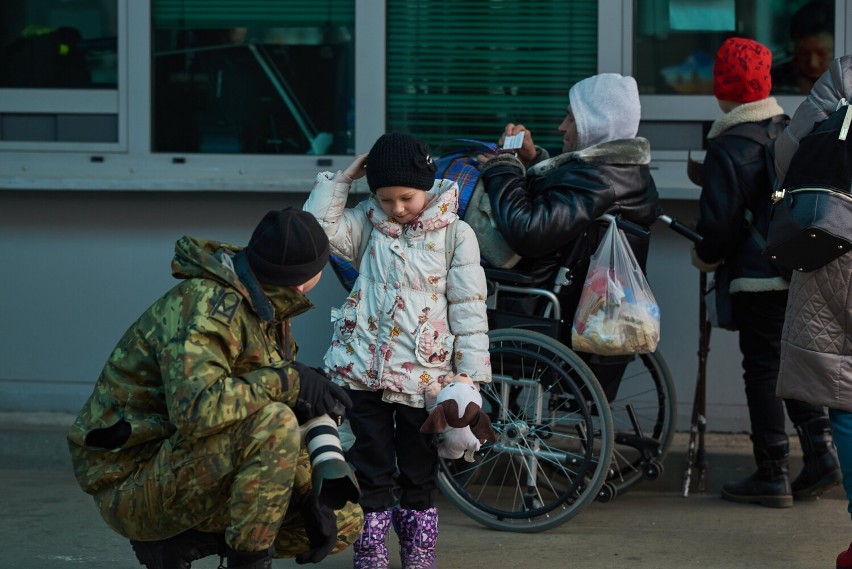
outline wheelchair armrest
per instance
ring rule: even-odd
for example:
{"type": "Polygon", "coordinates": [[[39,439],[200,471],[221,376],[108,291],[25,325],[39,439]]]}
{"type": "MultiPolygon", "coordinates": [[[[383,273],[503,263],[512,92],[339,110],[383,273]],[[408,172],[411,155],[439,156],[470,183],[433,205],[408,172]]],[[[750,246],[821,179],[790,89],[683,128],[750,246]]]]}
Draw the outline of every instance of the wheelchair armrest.
{"type": "Polygon", "coordinates": [[[536,280],[532,277],[523,273],[506,269],[492,268],[487,267],[483,269],[487,280],[492,280],[502,284],[515,285],[532,285],[536,284],[536,280]]]}

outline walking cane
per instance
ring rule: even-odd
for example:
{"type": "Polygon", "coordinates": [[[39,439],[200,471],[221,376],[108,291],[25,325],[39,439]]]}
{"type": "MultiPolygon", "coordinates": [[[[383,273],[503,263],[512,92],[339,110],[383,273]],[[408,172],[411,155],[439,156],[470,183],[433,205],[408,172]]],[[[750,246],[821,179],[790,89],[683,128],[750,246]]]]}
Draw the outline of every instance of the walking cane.
{"type": "Polygon", "coordinates": [[[687,462],[683,485],[683,498],[688,496],[692,482],[693,469],[697,470],[696,485],[696,490],[702,492],[706,491],[706,481],[705,477],[707,465],[705,448],[706,416],[706,369],[711,327],[710,323],[707,317],[705,297],[707,286],[707,275],[703,270],[700,274],[699,307],[699,337],[698,360],[698,372],[692,410],[689,444],[687,452],[687,462]]]}
{"type": "MultiPolygon", "coordinates": [[[[707,286],[707,274],[701,271],[699,281],[699,337],[697,378],[691,417],[690,437],[687,452],[687,461],[683,484],[683,497],[688,497],[693,480],[693,470],[698,471],[695,482],[696,490],[700,492],[706,491],[706,469],[707,465],[705,448],[706,416],[706,369],[711,327],[707,314],[705,298],[707,286]]],[[[687,173],[689,179],[698,186],[702,186],[703,163],[692,158],[688,152],[687,173]]]]}

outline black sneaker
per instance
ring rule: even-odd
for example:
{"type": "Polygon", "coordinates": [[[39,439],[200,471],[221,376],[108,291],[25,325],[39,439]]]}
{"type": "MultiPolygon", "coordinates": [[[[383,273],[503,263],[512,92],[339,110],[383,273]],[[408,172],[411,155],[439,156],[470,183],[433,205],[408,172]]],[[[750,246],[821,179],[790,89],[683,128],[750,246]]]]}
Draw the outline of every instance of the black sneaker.
{"type": "Polygon", "coordinates": [[[220,555],[220,566],[223,566],[226,553],[225,539],[223,534],[207,533],[191,529],[176,536],[164,540],[148,541],[129,540],[140,564],[150,569],[190,569],[192,561],[213,555],[220,555]]]}

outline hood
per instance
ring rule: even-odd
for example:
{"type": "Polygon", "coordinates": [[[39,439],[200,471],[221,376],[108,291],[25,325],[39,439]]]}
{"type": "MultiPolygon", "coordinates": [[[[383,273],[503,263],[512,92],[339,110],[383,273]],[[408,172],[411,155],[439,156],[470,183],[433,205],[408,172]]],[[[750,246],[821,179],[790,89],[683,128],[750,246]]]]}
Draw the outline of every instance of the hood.
{"type": "Polygon", "coordinates": [[[171,264],[172,274],[177,279],[206,278],[220,281],[225,285],[239,290],[244,296],[249,297],[248,293],[235,273],[229,257],[226,261],[220,251],[226,252],[232,255],[238,252],[243,248],[225,243],[197,238],[188,236],[184,236],[175,243],[175,254],[171,264]]]}
{"type": "Polygon", "coordinates": [[[614,73],[604,73],[587,78],[573,85],[569,91],[569,100],[577,129],[577,150],[582,150],[601,143],[621,139],[630,139],[635,137],[639,126],[641,110],[637,84],[634,78],[614,73]]]}
{"type": "Polygon", "coordinates": [[[267,292],[253,275],[243,256],[238,254],[243,248],[225,243],[184,236],[175,243],[175,255],[172,261],[172,273],[175,278],[182,279],[203,278],[217,281],[228,287],[237,290],[250,304],[255,313],[264,321],[274,321],[292,317],[302,313],[313,307],[310,300],[290,287],[273,287],[267,292]]]}
{"type": "Polygon", "coordinates": [[[430,197],[424,210],[410,222],[403,225],[388,216],[382,209],[374,193],[357,206],[365,212],[375,229],[391,237],[400,237],[403,233],[409,238],[417,237],[427,232],[432,231],[445,227],[457,219],[459,192],[459,187],[457,183],[451,180],[436,180],[431,189],[426,192],[430,197]]]}

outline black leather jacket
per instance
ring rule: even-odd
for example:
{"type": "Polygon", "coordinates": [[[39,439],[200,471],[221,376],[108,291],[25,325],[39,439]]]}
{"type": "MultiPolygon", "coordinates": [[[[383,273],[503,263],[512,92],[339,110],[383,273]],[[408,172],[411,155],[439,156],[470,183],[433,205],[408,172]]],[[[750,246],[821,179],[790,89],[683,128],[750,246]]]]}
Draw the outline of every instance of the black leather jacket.
{"type": "MultiPolygon", "coordinates": [[[[558,268],[566,260],[572,268],[572,285],[561,292],[562,308],[569,321],[575,311],[588,267],[588,260],[596,249],[608,224],[594,221],[603,214],[620,214],[626,219],[642,226],[651,226],[658,214],[658,193],[649,169],[650,149],[649,142],[641,137],[602,143],[581,151],[563,154],[539,162],[526,171],[520,161],[510,155],[499,155],[482,166],[482,178],[498,228],[514,251],[524,257],[514,269],[535,277],[544,286],[551,286],[558,268]]],[[[644,270],[650,237],[626,233],[636,257],[644,270]]]]}
{"type": "Polygon", "coordinates": [[[728,266],[732,292],[749,291],[786,290],[790,272],[776,266],[762,254],[761,238],[765,240],[771,207],[772,181],[764,145],[770,140],[769,129],[783,129],[785,116],[780,115],[773,118],[731,126],[709,141],[702,174],[702,193],[699,201],[700,217],[695,229],[704,237],[695,247],[699,268],[711,269],[722,260],[728,266]],[[746,222],[746,210],[751,212],[754,228],[761,237],[756,240],[746,222]]]}

